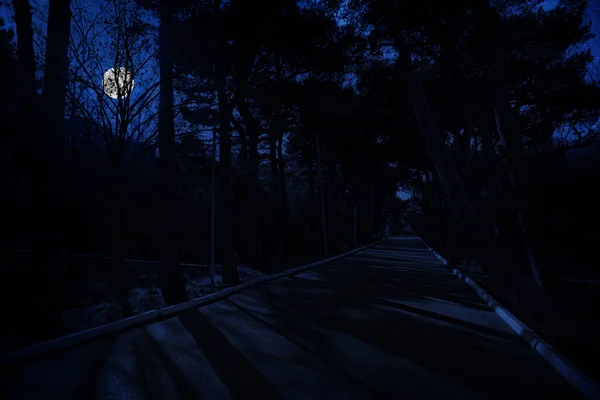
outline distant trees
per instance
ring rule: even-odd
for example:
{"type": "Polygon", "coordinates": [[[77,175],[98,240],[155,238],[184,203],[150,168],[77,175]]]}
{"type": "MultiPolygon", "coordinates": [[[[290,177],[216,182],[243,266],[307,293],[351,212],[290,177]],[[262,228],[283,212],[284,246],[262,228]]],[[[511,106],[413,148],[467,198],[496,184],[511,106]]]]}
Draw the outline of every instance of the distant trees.
{"type": "MultiPolygon", "coordinates": [[[[241,253],[257,265],[272,269],[298,250],[292,248],[300,231],[307,237],[325,237],[328,247],[338,250],[341,225],[348,231],[352,243],[352,205],[347,204],[347,185],[356,171],[357,158],[345,155],[343,151],[367,152],[365,145],[375,146],[376,138],[363,123],[352,126],[359,118],[349,118],[358,106],[351,89],[341,89],[346,75],[352,69],[361,41],[335,24],[335,8],[325,6],[301,9],[293,2],[286,4],[232,2],[218,6],[208,2],[193,6],[178,25],[179,38],[196,37],[195,48],[176,53],[176,64],[182,71],[192,74],[200,85],[186,92],[191,99],[198,99],[197,106],[184,111],[184,118],[198,124],[218,123],[219,129],[219,184],[225,192],[220,192],[218,216],[220,234],[218,244],[223,255],[229,253],[227,234],[233,225],[226,221],[230,205],[221,202],[229,198],[223,185],[232,182],[238,188],[244,187],[245,200],[235,201],[245,211],[238,214],[236,230],[243,232],[241,253]],[[317,136],[321,142],[322,168],[317,167],[317,136]],[[306,198],[311,207],[298,213],[298,200],[306,198]],[[209,101],[211,92],[218,106],[217,119],[210,119],[216,103],[209,101]],[[236,152],[237,165],[232,165],[229,154],[232,150],[236,152]],[[316,183],[319,174],[323,177],[321,186],[316,183]],[[301,227],[310,221],[309,232],[301,227]],[[306,33],[300,37],[296,34],[298,30],[306,33]],[[355,143],[351,141],[359,137],[364,138],[355,143]],[[339,99],[344,101],[338,106],[334,106],[339,99]],[[353,144],[351,148],[344,144],[349,141],[353,144]],[[303,185],[306,192],[297,191],[303,185]]],[[[366,234],[358,242],[364,241],[375,228],[368,221],[381,221],[368,211],[382,208],[374,204],[376,187],[366,182],[370,179],[365,173],[362,192],[360,231],[366,234]]],[[[382,163],[360,155],[360,163],[382,163]]],[[[393,195],[395,186],[393,180],[387,188],[393,195]]],[[[353,193],[359,197],[357,189],[353,187],[353,193]]],[[[324,246],[317,245],[323,255],[324,246]]]]}
{"type": "Polygon", "coordinates": [[[420,162],[417,187],[422,187],[423,201],[433,201],[429,215],[438,217],[437,224],[445,223],[440,232],[444,238],[463,238],[447,245],[454,249],[470,241],[485,265],[497,274],[534,281],[537,288],[542,290],[554,281],[554,267],[548,265],[542,238],[535,205],[530,202],[534,160],[538,153],[559,150],[566,145],[564,138],[558,138],[556,146],[552,144],[554,134],[576,127],[581,136],[572,135],[568,141],[575,146],[597,138],[597,130],[583,128],[600,117],[596,94],[584,101],[574,93],[598,93],[598,85],[585,79],[587,63],[591,60],[589,51],[578,46],[590,37],[584,18],[587,1],[564,1],[551,11],[543,11],[539,1],[494,3],[468,1],[449,4],[437,1],[396,3],[358,0],[350,3],[347,20],[356,21],[357,27],[371,27],[371,42],[377,46],[390,46],[397,51],[397,62],[389,74],[403,77],[406,86],[400,88],[411,106],[428,158],[420,162]],[[529,274],[523,270],[505,270],[519,264],[529,265],[529,274]]]}
{"type": "MultiPolygon", "coordinates": [[[[79,173],[65,172],[61,188],[72,190],[66,202],[79,221],[93,221],[93,233],[84,233],[84,223],[72,225],[71,252],[79,248],[111,249],[115,262],[112,273],[120,302],[127,315],[127,281],[119,260],[134,253],[161,260],[161,286],[166,302],[176,303],[187,299],[179,258],[206,262],[208,253],[210,170],[213,156],[217,161],[217,262],[222,264],[224,283],[238,283],[237,265],[246,261],[267,271],[343,251],[348,246],[365,243],[384,230],[389,216],[400,208],[395,195],[399,183],[415,192],[425,213],[415,225],[450,250],[456,262],[466,254],[481,259],[496,278],[524,282],[537,290],[552,288],[557,270],[544,249],[546,241],[535,181],[564,150],[594,141],[598,132],[593,125],[600,115],[598,85],[585,77],[590,54],[579,46],[591,35],[583,17],[585,2],[565,1],[549,12],[539,8],[540,1],[493,2],[464,0],[452,4],[436,0],[396,2],[374,0],[322,1],[300,5],[293,1],[137,1],[109,0],[93,11],[76,0],[72,3],[69,79],[65,81],[65,18],[49,20],[42,109],[36,91],[33,32],[28,2],[14,1],[18,38],[18,61],[21,93],[18,104],[20,121],[33,133],[32,115],[43,115],[55,135],[33,140],[40,132],[20,138],[18,149],[28,155],[22,165],[33,182],[41,177],[32,166],[47,148],[63,141],[64,159],[79,173]],[[102,92],[101,77],[109,67],[124,67],[134,75],[135,87],[130,95],[111,99],[102,92]],[[66,83],[68,125],[61,137],[58,110],[64,106],[47,101],[50,95],[61,98],[66,83]],[[211,149],[205,133],[218,132],[217,149],[211,149]]],[[[34,219],[49,212],[40,206],[34,219]]]]}

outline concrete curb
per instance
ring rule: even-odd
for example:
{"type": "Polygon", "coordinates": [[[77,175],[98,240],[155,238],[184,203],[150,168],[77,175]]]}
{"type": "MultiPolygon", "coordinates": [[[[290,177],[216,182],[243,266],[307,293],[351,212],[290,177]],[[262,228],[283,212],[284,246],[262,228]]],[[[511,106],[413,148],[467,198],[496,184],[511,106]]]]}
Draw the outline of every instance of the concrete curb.
{"type": "MultiPolygon", "coordinates": [[[[113,258],[106,256],[93,255],[81,253],[74,253],[70,255],[78,258],[85,258],[99,260],[109,261],[113,260],[113,258]]],[[[158,265],[160,261],[151,260],[131,259],[122,259],[123,262],[126,263],[147,264],[158,265]]],[[[206,264],[180,263],[181,266],[185,268],[210,268],[210,265],[206,264]]],[[[23,249],[8,249],[7,251],[10,253],[31,253],[31,250],[23,249]]],[[[221,264],[215,264],[215,269],[221,269],[221,264]]],[[[60,253],[59,256],[67,256],[67,253],[60,253]]]]}
{"type": "Polygon", "coordinates": [[[426,243],[422,238],[417,235],[415,235],[422,243],[425,246],[445,265],[450,265],[450,262],[444,258],[426,243]]]}
{"type": "MultiPolygon", "coordinates": [[[[502,306],[477,283],[457,268],[453,268],[453,274],[473,288],[476,292],[501,319],[505,322],[532,348],[536,351],[565,379],[583,395],[586,399],[600,399],[600,385],[590,378],[550,345],[546,343],[528,327],[502,306]]],[[[450,262],[436,252],[421,238],[416,236],[422,243],[433,252],[436,257],[445,265],[450,265],[450,262]]]]}
{"type": "Polygon", "coordinates": [[[316,262],[271,275],[260,277],[250,282],[225,289],[220,292],[194,299],[187,302],[155,310],[148,311],[144,313],[101,326],[23,348],[10,351],[0,356],[0,369],[71,347],[121,331],[170,317],[178,313],[192,308],[207,305],[259,284],[286,277],[351,255],[381,243],[385,238],[371,244],[316,262]]]}

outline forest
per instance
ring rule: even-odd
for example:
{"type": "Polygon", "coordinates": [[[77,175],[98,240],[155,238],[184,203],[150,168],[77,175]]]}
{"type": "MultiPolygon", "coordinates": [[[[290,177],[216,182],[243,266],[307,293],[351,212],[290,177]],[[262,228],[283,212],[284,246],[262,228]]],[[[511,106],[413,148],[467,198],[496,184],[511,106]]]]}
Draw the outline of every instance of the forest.
{"type": "Polygon", "coordinates": [[[597,298],[600,213],[598,209],[600,88],[597,64],[587,43],[594,37],[587,0],[562,0],[549,7],[539,0],[403,0],[283,0],[276,2],[264,0],[5,0],[0,4],[12,17],[0,22],[0,122],[2,221],[1,297],[8,328],[2,332],[2,349],[35,343],[65,334],[64,312],[102,298],[114,305],[117,320],[144,311],[133,306],[131,295],[142,280],[162,297],[162,304],[177,304],[199,295],[189,290],[194,274],[207,278],[208,265],[216,265],[219,288],[244,282],[240,265],[264,275],[322,259],[393,234],[415,232],[446,258],[481,277],[482,284],[576,360],[600,329],[593,303],[597,298]],[[109,96],[102,78],[111,67],[115,71],[116,95],[109,96]],[[92,300],[92,280],[106,283],[92,300]]]}

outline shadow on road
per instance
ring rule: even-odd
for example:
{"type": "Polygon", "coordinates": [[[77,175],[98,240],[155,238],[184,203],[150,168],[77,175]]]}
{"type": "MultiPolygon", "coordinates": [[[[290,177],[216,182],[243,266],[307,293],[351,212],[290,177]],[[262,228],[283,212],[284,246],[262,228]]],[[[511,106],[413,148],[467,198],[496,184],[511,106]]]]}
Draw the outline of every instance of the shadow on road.
{"type": "Polygon", "coordinates": [[[197,309],[193,309],[180,314],[179,319],[182,324],[192,336],[222,381],[228,388],[232,396],[237,400],[250,399],[280,399],[280,397],[267,379],[232,345],[224,334],[218,329],[197,309]]]}
{"type": "MultiPolygon", "coordinates": [[[[255,288],[229,299],[234,303],[259,318],[275,330],[310,349],[321,358],[360,379],[363,372],[353,370],[331,338],[342,335],[352,338],[354,349],[343,349],[346,354],[360,353],[359,347],[380,349],[382,354],[388,353],[420,370],[415,379],[425,381],[406,385],[407,389],[451,382],[487,398],[507,398],[517,393],[573,396],[573,390],[534,352],[521,343],[520,339],[486,306],[468,286],[452,275],[432,272],[449,272],[439,262],[437,267],[419,267],[419,260],[404,261],[402,256],[395,260],[397,268],[375,265],[371,262],[344,261],[255,288]]],[[[400,361],[395,367],[385,360],[387,375],[402,377],[407,371],[400,361]]],[[[384,360],[361,358],[364,371],[375,368],[384,360]]],[[[377,257],[378,249],[374,251],[361,253],[366,258],[377,257]]],[[[385,256],[383,261],[390,261],[389,256],[385,256]]]]}

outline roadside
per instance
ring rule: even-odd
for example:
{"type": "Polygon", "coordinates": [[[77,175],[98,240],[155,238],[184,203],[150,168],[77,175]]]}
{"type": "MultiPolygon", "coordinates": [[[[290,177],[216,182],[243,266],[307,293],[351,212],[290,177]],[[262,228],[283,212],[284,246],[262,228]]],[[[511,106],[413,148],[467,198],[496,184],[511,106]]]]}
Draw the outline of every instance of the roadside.
{"type": "Polygon", "coordinates": [[[600,382],[600,371],[598,367],[598,360],[600,356],[600,351],[595,340],[600,336],[600,325],[597,315],[591,314],[587,311],[572,304],[567,304],[551,299],[540,299],[528,294],[520,292],[508,286],[492,285],[490,281],[472,278],[485,290],[500,303],[508,309],[519,319],[529,327],[544,340],[555,348],[591,378],[600,382]]]}
{"type": "MultiPolygon", "coordinates": [[[[87,255],[83,257],[74,257],[73,267],[78,273],[67,281],[63,299],[63,324],[60,336],[65,336],[118,321],[124,318],[121,308],[111,295],[108,277],[105,275],[110,258],[87,255]]],[[[130,284],[129,299],[134,315],[166,307],[159,285],[159,278],[154,263],[132,260],[124,262],[128,272],[128,279],[130,284]]],[[[215,272],[215,287],[211,286],[209,268],[185,268],[186,286],[190,300],[223,290],[227,286],[222,284],[222,275],[219,267],[215,272]]],[[[3,277],[8,278],[16,276],[8,271],[28,261],[26,252],[16,252],[9,255],[4,254],[1,264],[3,277]]],[[[0,353],[17,347],[18,336],[4,328],[0,341],[0,353]]],[[[245,283],[265,275],[264,273],[245,265],[238,265],[240,283],[245,283]]],[[[4,304],[4,308],[10,308],[10,304],[4,304]]],[[[6,284],[10,279],[3,279],[6,284]]],[[[15,326],[12,322],[9,326],[15,326]]]]}
{"type": "MultiPolygon", "coordinates": [[[[598,285],[570,283],[566,279],[559,295],[552,297],[531,292],[521,285],[497,282],[493,282],[490,276],[484,273],[481,265],[472,259],[467,266],[458,264],[457,268],[465,273],[515,316],[532,330],[543,340],[554,347],[592,379],[600,382],[600,371],[597,367],[597,361],[600,357],[600,350],[596,343],[596,338],[600,337],[600,320],[597,310],[597,306],[600,295],[598,285]]],[[[424,237],[425,241],[431,246],[440,247],[433,242],[424,237]]]]}
{"type": "MultiPolygon", "coordinates": [[[[121,320],[125,317],[121,308],[111,295],[106,271],[111,258],[104,255],[81,254],[74,257],[72,263],[77,275],[70,279],[65,289],[63,319],[63,327],[60,336],[66,336],[121,320]]],[[[130,283],[129,299],[134,315],[166,307],[160,288],[156,262],[143,260],[125,259],[124,264],[128,271],[128,279],[130,283]]],[[[231,285],[222,285],[222,276],[220,268],[215,269],[215,286],[211,286],[209,268],[190,267],[195,264],[181,264],[185,267],[186,287],[191,300],[219,292],[231,285]]],[[[2,263],[3,273],[9,268],[18,266],[27,261],[27,249],[23,247],[5,257],[2,263]]],[[[311,259],[305,255],[289,261],[272,271],[272,274],[281,272],[324,259],[323,255],[319,254],[311,259]]],[[[247,264],[242,264],[237,267],[241,285],[268,274],[247,264]]],[[[0,353],[14,348],[18,337],[8,334],[0,339],[0,353]]],[[[329,258],[352,250],[352,246],[347,245],[330,252],[329,258]]]]}
{"type": "MultiPolygon", "coordinates": [[[[120,320],[124,317],[118,304],[106,296],[102,296],[95,301],[89,302],[78,307],[68,309],[63,312],[63,336],[100,326],[120,320]]],[[[158,274],[141,273],[138,277],[137,282],[134,287],[129,290],[130,295],[129,300],[133,310],[133,316],[149,311],[166,307],[158,282],[158,274]]],[[[213,293],[219,292],[228,286],[222,284],[222,276],[219,270],[215,275],[215,287],[211,286],[208,269],[189,270],[185,272],[187,282],[186,288],[191,300],[213,293]]],[[[240,284],[245,283],[265,275],[260,271],[244,265],[239,265],[238,270],[240,278],[240,284]]]]}

